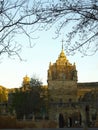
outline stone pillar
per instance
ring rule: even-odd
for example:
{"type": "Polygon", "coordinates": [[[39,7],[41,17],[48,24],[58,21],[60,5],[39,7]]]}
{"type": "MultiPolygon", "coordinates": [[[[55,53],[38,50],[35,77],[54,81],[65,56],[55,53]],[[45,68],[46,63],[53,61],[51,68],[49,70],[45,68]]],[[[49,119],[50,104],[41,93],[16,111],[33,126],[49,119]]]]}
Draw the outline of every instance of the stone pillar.
{"type": "Polygon", "coordinates": [[[33,121],[35,121],[35,115],[33,113],[32,120],[33,121]]]}
{"type": "Polygon", "coordinates": [[[86,121],[86,117],[85,106],[82,106],[81,113],[82,120],[81,125],[82,123],[83,130],[88,130],[87,122],[86,121]]]}
{"type": "Polygon", "coordinates": [[[26,120],[26,116],[24,114],[23,118],[24,122],[26,120]]]}

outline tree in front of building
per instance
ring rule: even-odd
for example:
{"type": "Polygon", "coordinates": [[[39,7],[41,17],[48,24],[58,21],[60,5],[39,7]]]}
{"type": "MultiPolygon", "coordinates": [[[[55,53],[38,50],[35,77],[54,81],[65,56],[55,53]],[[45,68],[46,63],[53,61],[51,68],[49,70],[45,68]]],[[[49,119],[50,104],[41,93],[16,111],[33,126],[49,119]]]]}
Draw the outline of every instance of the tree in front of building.
{"type": "Polygon", "coordinates": [[[40,110],[39,111],[40,107],[40,103],[39,105],[40,100],[40,96],[38,92],[34,91],[23,91],[25,92],[21,91],[17,91],[17,92],[13,94],[13,108],[14,108],[16,112],[17,118],[21,118],[21,119],[25,116],[27,118],[32,118],[33,114],[35,114],[39,112],[40,110]]]}
{"type": "Polygon", "coordinates": [[[33,76],[30,81],[30,86],[32,90],[33,91],[38,92],[40,96],[40,103],[39,101],[40,107],[40,115],[38,115],[42,118],[49,116],[48,115],[48,105],[49,101],[48,103],[49,100],[48,87],[44,85],[44,87],[42,81],[37,78],[35,77],[37,76],[33,76]]]}
{"type": "Polygon", "coordinates": [[[17,118],[23,118],[25,116],[26,118],[30,118],[34,116],[36,116],[40,113],[42,98],[40,97],[42,82],[38,79],[34,78],[30,78],[32,79],[28,81],[30,82],[27,82],[28,77],[26,76],[23,81],[25,83],[22,83],[23,86],[19,89],[17,89],[15,93],[12,93],[13,97],[12,95],[13,99],[12,97],[12,106],[13,108],[16,112],[17,118]]]}

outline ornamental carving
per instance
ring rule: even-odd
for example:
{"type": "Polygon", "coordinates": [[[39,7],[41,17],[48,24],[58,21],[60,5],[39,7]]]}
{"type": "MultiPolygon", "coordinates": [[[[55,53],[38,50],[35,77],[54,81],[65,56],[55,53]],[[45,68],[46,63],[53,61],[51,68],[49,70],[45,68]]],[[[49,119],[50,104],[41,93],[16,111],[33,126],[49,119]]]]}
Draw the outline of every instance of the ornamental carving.
{"type": "Polygon", "coordinates": [[[58,58],[55,63],[51,64],[50,62],[48,73],[48,80],[76,80],[77,82],[77,72],[75,63],[73,64],[69,63],[69,62],[66,57],[64,52],[63,49],[62,50],[58,58]]]}

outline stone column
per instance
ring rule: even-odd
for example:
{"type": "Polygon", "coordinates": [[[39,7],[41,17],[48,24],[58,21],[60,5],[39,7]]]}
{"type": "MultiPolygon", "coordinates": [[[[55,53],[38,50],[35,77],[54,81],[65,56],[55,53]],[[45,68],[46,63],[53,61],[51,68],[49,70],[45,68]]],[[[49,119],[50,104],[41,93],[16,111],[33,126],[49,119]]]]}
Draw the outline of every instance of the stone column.
{"type": "Polygon", "coordinates": [[[35,121],[35,115],[33,113],[32,120],[33,121],[35,121]]]}
{"type": "Polygon", "coordinates": [[[82,123],[83,130],[88,130],[87,122],[86,121],[86,117],[85,106],[82,106],[81,111],[82,120],[81,125],[82,123]]]}
{"type": "Polygon", "coordinates": [[[26,116],[24,114],[23,118],[24,122],[26,120],[26,116]]]}

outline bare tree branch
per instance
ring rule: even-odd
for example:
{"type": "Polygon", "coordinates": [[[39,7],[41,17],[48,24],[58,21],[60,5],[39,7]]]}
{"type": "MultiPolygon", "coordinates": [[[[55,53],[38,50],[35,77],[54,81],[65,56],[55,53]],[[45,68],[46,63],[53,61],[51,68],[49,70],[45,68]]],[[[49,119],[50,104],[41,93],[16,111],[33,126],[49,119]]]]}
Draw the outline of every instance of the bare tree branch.
{"type": "Polygon", "coordinates": [[[39,15],[41,19],[40,20],[41,23],[46,25],[54,25],[55,22],[57,25],[57,31],[56,29],[57,36],[57,38],[61,31],[64,30],[66,36],[65,37],[66,40],[65,49],[68,54],[72,52],[78,52],[75,50],[77,50],[84,54],[82,55],[92,54],[96,53],[98,49],[97,45],[98,45],[97,41],[98,35],[98,25],[97,27],[98,21],[98,1],[96,0],[75,0],[60,0],[56,1],[52,0],[52,3],[51,1],[49,2],[48,0],[48,5],[43,4],[41,8],[36,10],[38,17],[39,15]],[[97,50],[96,48],[97,46],[97,50]],[[41,13],[42,12],[44,13],[41,13]]]}
{"type": "Polygon", "coordinates": [[[8,56],[18,55],[18,51],[22,50],[21,49],[21,46],[18,42],[19,46],[16,46],[16,43],[15,38],[22,34],[23,33],[28,38],[30,47],[32,46],[31,44],[31,40],[33,37],[32,33],[38,29],[42,30],[44,29],[48,30],[51,27],[56,24],[57,26],[56,30],[57,38],[63,30],[64,34],[65,33],[66,44],[65,45],[65,49],[68,54],[72,52],[72,54],[78,51],[79,51],[84,54],[82,55],[92,54],[96,53],[98,49],[98,45],[97,41],[98,37],[98,25],[97,27],[98,21],[98,1],[96,0],[67,0],[56,0],[58,1],[52,0],[9,0],[1,0],[0,3],[0,55],[4,54],[4,53],[8,54],[8,56]],[[15,49],[15,54],[14,52],[15,49]]]}
{"type": "Polygon", "coordinates": [[[33,31],[34,24],[35,24],[36,22],[38,27],[40,23],[39,22],[41,18],[36,14],[36,11],[38,7],[40,7],[41,2],[40,2],[33,0],[13,0],[15,1],[9,0],[1,0],[0,3],[0,55],[7,53],[9,58],[10,55],[10,57],[16,55],[21,59],[20,55],[19,57],[19,52],[21,49],[21,43],[16,46],[16,42],[15,39],[18,35],[25,34],[25,36],[29,39],[29,43],[30,47],[32,46],[31,43],[31,39],[33,39],[32,34],[33,32],[34,34],[35,29],[35,27],[33,31]],[[26,30],[28,27],[28,31],[26,30]],[[32,32],[31,30],[32,28],[32,32]]]}

